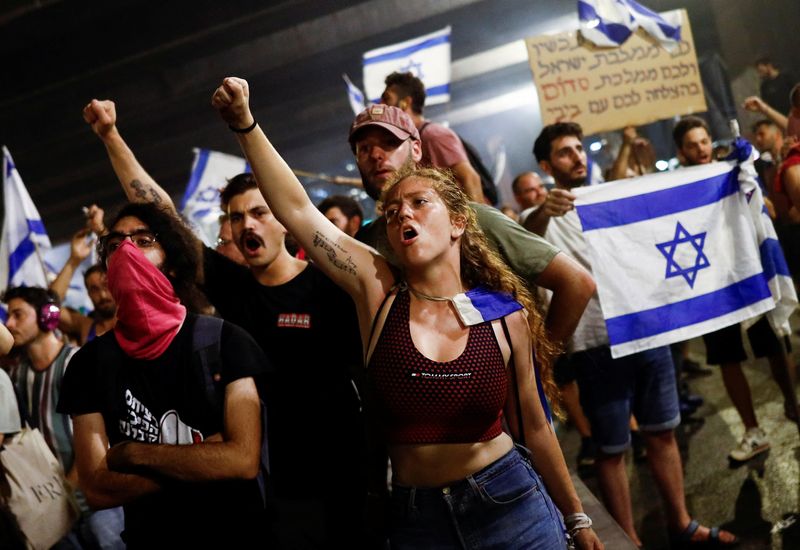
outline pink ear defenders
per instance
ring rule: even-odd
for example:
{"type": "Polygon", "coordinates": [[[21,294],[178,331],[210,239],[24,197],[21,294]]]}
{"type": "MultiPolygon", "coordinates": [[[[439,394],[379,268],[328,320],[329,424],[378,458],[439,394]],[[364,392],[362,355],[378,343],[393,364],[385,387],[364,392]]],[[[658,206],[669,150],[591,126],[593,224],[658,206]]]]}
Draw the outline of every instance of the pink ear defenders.
{"type": "Polygon", "coordinates": [[[55,302],[46,302],[40,309],[37,319],[37,324],[42,331],[54,331],[58,326],[60,318],[60,308],[55,302]]]}

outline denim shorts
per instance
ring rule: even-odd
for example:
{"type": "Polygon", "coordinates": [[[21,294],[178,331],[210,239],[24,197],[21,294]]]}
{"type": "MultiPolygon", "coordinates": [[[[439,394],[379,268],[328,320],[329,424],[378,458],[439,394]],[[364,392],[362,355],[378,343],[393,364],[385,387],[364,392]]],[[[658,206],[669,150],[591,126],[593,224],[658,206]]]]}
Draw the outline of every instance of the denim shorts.
{"type": "Polygon", "coordinates": [[[485,468],[461,481],[447,487],[431,488],[406,487],[393,484],[391,506],[391,520],[390,543],[393,550],[416,549],[504,550],[523,549],[562,550],[566,548],[566,536],[561,516],[552,502],[539,476],[532,468],[527,449],[517,447],[485,468]]]}
{"type": "Polygon", "coordinates": [[[630,415],[634,414],[642,431],[661,431],[673,429],[680,423],[679,403],[676,385],[674,365],[669,347],[656,348],[616,359],[611,358],[610,348],[605,346],[574,353],[570,358],[576,369],[581,406],[591,425],[593,440],[604,454],[616,454],[624,452],[630,445],[630,415]]]}

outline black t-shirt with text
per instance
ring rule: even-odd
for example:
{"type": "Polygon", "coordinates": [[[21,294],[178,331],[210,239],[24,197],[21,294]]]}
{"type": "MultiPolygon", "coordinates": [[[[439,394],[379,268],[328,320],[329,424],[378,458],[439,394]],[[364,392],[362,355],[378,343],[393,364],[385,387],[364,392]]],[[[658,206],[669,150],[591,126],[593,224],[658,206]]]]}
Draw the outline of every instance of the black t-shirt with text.
{"type": "MultiPolygon", "coordinates": [[[[165,352],[154,360],[135,359],[123,354],[111,331],[88,343],[76,353],[64,377],[58,411],[74,415],[102,413],[110,446],[126,440],[150,443],[187,444],[197,443],[223,431],[222,403],[215,404],[209,399],[204,374],[193,354],[193,333],[196,316],[190,314],[165,352]],[[121,359],[120,364],[105,364],[109,356],[100,352],[101,342],[119,350],[111,356],[121,359]]],[[[248,536],[260,539],[263,514],[262,500],[256,480],[197,482],[187,483],[165,479],[162,491],[145,496],[125,505],[125,541],[130,546],[157,547],[178,544],[190,546],[216,540],[227,542],[234,540],[246,541],[248,536]]],[[[223,323],[220,344],[222,386],[245,377],[260,378],[268,364],[262,350],[245,331],[229,323],[223,323]]]]}
{"type": "Polygon", "coordinates": [[[359,396],[351,380],[362,373],[362,349],[354,303],[350,297],[312,264],[291,280],[279,286],[260,285],[250,271],[207,248],[204,255],[204,292],[221,316],[247,330],[268,356],[271,369],[266,378],[265,402],[267,406],[269,447],[272,481],[278,495],[286,498],[311,496],[330,492],[336,483],[350,488],[363,482],[364,435],[359,396]]]}

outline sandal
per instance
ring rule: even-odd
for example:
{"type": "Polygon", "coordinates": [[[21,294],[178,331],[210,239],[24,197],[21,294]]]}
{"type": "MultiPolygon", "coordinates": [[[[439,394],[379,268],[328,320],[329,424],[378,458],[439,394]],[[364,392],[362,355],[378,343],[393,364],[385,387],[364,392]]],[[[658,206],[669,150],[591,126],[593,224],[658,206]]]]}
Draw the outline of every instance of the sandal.
{"type": "Polygon", "coordinates": [[[699,522],[692,519],[686,528],[680,533],[671,537],[671,548],[676,549],[707,548],[729,548],[738,545],[739,541],[738,537],[734,536],[734,540],[730,542],[723,542],[719,536],[721,531],[719,527],[713,527],[709,528],[709,534],[707,539],[701,540],[692,540],[692,537],[700,526],[699,522]]]}

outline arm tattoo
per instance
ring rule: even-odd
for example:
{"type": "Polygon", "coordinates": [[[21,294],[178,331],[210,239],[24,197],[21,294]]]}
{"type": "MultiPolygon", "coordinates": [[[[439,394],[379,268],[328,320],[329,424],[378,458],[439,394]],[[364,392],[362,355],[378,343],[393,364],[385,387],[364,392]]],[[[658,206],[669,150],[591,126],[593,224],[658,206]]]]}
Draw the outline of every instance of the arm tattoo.
{"type": "Polygon", "coordinates": [[[342,253],[346,252],[338,244],[332,241],[318,231],[314,232],[313,245],[316,248],[322,248],[325,252],[330,263],[335,267],[343,271],[352,275],[357,275],[356,266],[350,255],[343,259],[337,255],[337,250],[342,253]]]}
{"type": "Polygon", "coordinates": [[[144,202],[146,201],[148,192],[149,191],[151,198],[151,202],[155,204],[159,204],[162,202],[162,198],[158,192],[155,189],[148,185],[143,184],[139,179],[135,179],[131,181],[130,185],[133,190],[136,197],[144,202]]]}

